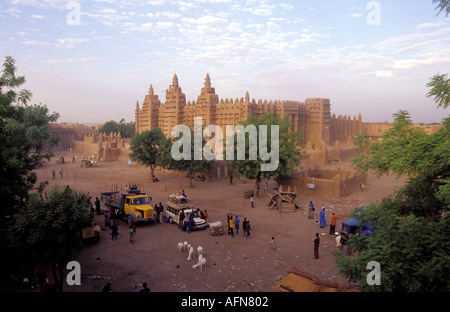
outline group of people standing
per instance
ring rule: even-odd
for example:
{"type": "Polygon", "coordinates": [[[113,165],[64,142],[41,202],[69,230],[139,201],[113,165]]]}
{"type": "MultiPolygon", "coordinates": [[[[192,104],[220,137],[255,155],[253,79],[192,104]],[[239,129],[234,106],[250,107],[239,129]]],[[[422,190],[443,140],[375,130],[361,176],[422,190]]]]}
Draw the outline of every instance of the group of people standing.
{"type": "MultiPolygon", "coordinates": [[[[326,224],[325,207],[322,207],[322,209],[319,214],[319,224],[320,228],[324,228],[326,224]]],[[[330,223],[330,235],[334,234],[335,232],[336,225],[337,221],[337,217],[333,211],[330,223]]],[[[314,219],[314,213],[315,209],[314,205],[312,201],[310,201],[308,208],[308,219],[314,219]]]]}
{"type": "Polygon", "coordinates": [[[183,211],[181,211],[179,218],[179,227],[181,230],[189,232],[194,230],[195,224],[194,217],[199,217],[207,222],[209,218],[207,210],[203,211],[201,211],[198,207],[197,210],[192,210],[191,212],[187,213],[183,211]]]}
{"type": "MultiPolygon", "coordinates": [[[[240,220],[238,216],[236,215],[233,219],[233,215],[227,215],[227,219],[228,235],[231,235],[233,238],[235,230],[237,235],[239,233],[240,225],[240,220]]],[[[245,218],[244,219],[242,223],[243,227],[243,236],[246,236],[246,238],[250,238],[250,231],[252,231],[250,224],[250,221],[245,218]]]]}
{"type": "MultiPolygon", "coordinates": [[[[330,222],[329,235],[336,235],[337,248],[342,248],[342,242],[341,237],[343,236],[336,232],[337,217],[333,211],[330,222]]],[[[314,245],[314,258],[317,259],[319,258],[319,252],[320,238],[319,233],[316,233],[315,237],[313,241],[314,245]]],[[[322,208],[319,214],[319,224],[320,228],[324,228],[326,226],[326,222],[325,207],[322,208]]],[[[315,209],[314,205],[311,200],[308,206],[308,219],[314,219],[314,213],[315,209]]]]}

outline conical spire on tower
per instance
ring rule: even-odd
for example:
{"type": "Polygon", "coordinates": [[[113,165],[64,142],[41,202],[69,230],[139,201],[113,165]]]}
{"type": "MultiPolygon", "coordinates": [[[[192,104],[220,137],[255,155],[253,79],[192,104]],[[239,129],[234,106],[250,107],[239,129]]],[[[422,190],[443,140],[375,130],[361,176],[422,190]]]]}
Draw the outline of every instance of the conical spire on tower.
{"type": "Polygon", "coordinates": [[[176,74],[175,72],[173,79],[173,84],[172,82],[173,87],[177,88],[178,86],[178,79],[176,74]]]}
{"type": "Polygon", "coordinates": [[[205,87],[207,88],[211,88],[211,85],[209,73],[207,73],[205,80],[205,87]]]}
{"type": "Polygon", "coordinates": [[[205,79],[204,87],[201,89],[201,93],[202,95],[207,94],[215,94],[215,88],[211,87],[211,82],[210,77],[208,72],[205,79]]]}
{"type": "Polygon", "coordinates": [[[154,93],[153,87],[151,83],[150,85],[149,92],[150,95],[153,95],[154,93]]]}

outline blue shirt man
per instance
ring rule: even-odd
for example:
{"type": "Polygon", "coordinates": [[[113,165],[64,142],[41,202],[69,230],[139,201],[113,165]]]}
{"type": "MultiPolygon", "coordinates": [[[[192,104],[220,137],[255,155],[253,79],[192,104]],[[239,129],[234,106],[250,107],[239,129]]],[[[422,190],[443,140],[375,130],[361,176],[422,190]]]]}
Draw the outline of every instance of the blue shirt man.
{"type": "Polygon", "coordinates": [[[240,220],[237,215],[234,220],[235,221],[235,225],[236,233],[237,234],[239,230],[239,224],[240,220]]]}

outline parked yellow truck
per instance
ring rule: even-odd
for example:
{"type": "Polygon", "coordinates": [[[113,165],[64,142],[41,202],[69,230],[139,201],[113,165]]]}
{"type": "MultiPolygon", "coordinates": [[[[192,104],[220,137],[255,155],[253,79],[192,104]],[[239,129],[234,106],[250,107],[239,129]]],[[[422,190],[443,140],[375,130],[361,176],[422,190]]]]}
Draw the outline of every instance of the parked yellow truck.
{"type": "Polygon", "coordinates": [[[157,215],[151,204],[151,197],[139,190],[126,190],[128,191],[108,192],[101,193],[101,201],[105,206],[109,208],[112,219],[117,218],[125,218],[129,221],[138,221],[151,222],[157,220],[157,215]]]}

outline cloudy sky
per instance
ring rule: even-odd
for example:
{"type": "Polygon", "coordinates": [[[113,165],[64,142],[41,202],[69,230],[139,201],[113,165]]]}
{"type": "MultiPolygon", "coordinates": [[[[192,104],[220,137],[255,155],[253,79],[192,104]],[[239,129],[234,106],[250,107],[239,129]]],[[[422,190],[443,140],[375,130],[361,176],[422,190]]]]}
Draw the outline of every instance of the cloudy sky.
{"type": "Polygon", "coordinates": [[[27,78],[26,88],[33,92],[32,103],[41,103],[60,114],[60,122],[100,123],[110,120],[134,121],[134,111],[137,100],[141,105],[151,83],[162,102],[175,72],[188,101],[196,100],[208,72],[219,98],[242,98],[247,90],[252,99],[293,100],[301,101],[313,97],[330,98],[332,113],[355,115],[361,113],[364,121],[392,121],[392,114],[401,109],[409,111],[415,122],[440,122],[449,112],[437,108],[432,99],[426,97],[428,80],[437,73],[450,73],[450,18],[438,14],[431,0],[294,0],[277,1],[267,0],[136,0],[118,1],[114,0],[78,1],[56,0],[7,0],[0,2],[0,57],[11,56],[15,59],[19,74],[27,78]]]}

